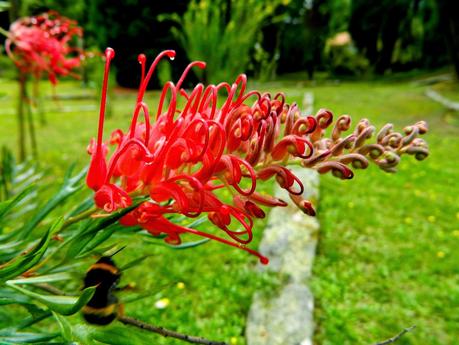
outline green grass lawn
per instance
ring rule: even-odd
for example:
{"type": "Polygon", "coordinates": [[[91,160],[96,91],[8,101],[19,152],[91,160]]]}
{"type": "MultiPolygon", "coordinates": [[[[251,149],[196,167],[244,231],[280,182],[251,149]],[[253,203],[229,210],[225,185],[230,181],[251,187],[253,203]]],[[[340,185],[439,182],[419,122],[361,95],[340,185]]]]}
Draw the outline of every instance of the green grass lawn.
{"type": "MultiPolygon", "coordinates": [[[[426,138],[431,146],[431,155],[425,162],[417,162],[411,157],[404,157],[397,175],[389,175],[373,167],[365,171],[358,171],[353,181],[341,181],[328,176],[322,178],[319,218],[321,223],[320,243],[312,281],[316,302],[317,344],[369,344],[392,336],[404,328],[416,324],[416,330],[402,339],[399,344],[454,344],[459,338],[459,274],[457,248],[459,244],[459,184],[456,179],[459,147],[459,114],[449,113],[423,95],[425,89],[408,81],[395,83],[358,82],[309,84],[293,82],[271,83],[257,86],[262,90],[284,90],[288,101],[301,101],[304,90],[313,91],[315,98],[314,108],[329,108],[337,115],[348,112],[356,120],[365,116],[378,126],[390,121],[398,128],[422,119],[428,120],[431,129],[426,138]]],[[[209,243],[194,249],[178,251],[143,243],[137,238],[125,238],[128,247],[116,259],[122,263],[144,254],[152,255],[146,262],[125,272],[124,282],[135,282],[138,293],[151,292],[152,296],[126,305],[127,314],[160,325],[183,332],[227,341],[233,344],[244,344],[244,326],[252,295],[256,291],[272,291],[277,283],[274,276],[257,276],[254,272],[255,259],[240,251],[215,243],[209,243]],[[171,303],[164,309],[155,308],[155,302],[166,297],[171,303]],[[176,282],[184,282],[184,288],[178,288],[176,282]]],[[[81,168],[89,162],[84,148],[96,133],[97,101],[89,99],[60,101],[60,105],[48,100],[46,104],[48,125],[37,130],[42,165],[51,170],[54,179],[59,180],[70,163],[76,161],[81,168]]],[[[14,148],[17,142],[14,112],[15,86],[13,82],[0,80],[0,143],[14,148]]],[[[106,134],[118,127],[126,130],[136,95],[117,92],[112,102],[113,114],[106,123],[106,134]]],[[[58,84],[57,93],[68,95],[93,91],[81,89],[76,81],[58,84]]],[[[180,344],[172,340],[151,335],[153,344],[180,344]]],[[[254,248],[261,237],[263,222],[256,224],[254,248]]],[[[152,101],[158,97],[154,91],[146,97],[152,101]]]]}
{"type": "Polygon", "coordinates": [[[433,86],[433,89],[438,92],[443,96],[446,97],[452,101],[457,102],[459,102],[459,84],[457,81],[453,80],[448,80],[450,81],[445,81],[438,83],[437,84],[433,86]]]}
{"type": "Polygon", "coordinates": [[[410,83],[392,84],[364,84],[356,83],[330,87],[319,87],[314,89],[317,107],[329,107],[338,113],[346,112],[356,117],[366,116],[379,126],[385,122],[391,122],[399,126],[424,119],[430,123],[430,133],[426,136],[431,148],[431,156],[422,163],[405,156],[396,175],[388,175],[375,168],[357,173],[353,181],[339,181],[327,176],[322,179],[321,200],[319,215],[322,226],[317,260],[314,267],[313,289],[317,299],[317,331],[316,340],[318,344],[367,344],[388,338],[407,326],[416,325],[416,330],[403,338],[399,344],[455,344],[459,338],[459,270],[458,266],[459,224],[459,183],[457,179],[459,156],[459,114],[449,113],[423,95],[424,89],[410,83]]]}

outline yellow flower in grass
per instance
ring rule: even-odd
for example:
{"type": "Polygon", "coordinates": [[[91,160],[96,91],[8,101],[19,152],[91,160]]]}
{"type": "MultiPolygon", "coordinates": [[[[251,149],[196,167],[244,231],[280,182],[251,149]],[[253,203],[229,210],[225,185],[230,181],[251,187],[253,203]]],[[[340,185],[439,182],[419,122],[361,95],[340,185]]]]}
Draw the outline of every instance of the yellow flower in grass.
{"type": "Polygon", "coordinates": [[[445,252],[442,251],[438,251],[437,253],[437,257],[441,259],[445,257],[445,252]]]}
{"type": "Polygon", "coordinates": [[[168,298],[163,298],[155,302],[154,306],[158,309],[163,309],[167,308],[167,307],[170,303],[170,299],[168,298]]]}

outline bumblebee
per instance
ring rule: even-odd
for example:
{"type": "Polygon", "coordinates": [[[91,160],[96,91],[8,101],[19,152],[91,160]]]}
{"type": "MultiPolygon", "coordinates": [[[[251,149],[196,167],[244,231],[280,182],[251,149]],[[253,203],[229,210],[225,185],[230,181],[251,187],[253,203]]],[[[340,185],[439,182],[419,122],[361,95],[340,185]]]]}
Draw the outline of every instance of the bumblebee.
{"type": "Polygon", "coordinates": [[[88,323],[100,325],[107,325],[117,318],[122,309],[118,302],[118,299],[114,293],[117,289],[117,285],[121,277],[121,271],[115,264],[111,256],[102,256],[98,261],[89,268],[84,279],[84,288],[92,286],[96,286],[95,293],[86,305],[82,309],[82,313],[84,318],[88,323]]]}

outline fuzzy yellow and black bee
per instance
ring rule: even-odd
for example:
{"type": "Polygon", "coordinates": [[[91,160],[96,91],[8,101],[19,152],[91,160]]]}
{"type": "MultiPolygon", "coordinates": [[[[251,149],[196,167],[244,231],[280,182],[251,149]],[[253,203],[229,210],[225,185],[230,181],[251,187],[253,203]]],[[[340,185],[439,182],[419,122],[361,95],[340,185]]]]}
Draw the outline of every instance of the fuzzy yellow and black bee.
{"type": "Polygon", "coordinates": [[[84,288],[92,286],[96,286],[95,293],[88,303],[83,307],[82,312],[83,316],[88,323],[100,325],[107,325],[116,319],[121,310],[121,306],[118,302],[118,299],[114,293],[117,289],[117,285],[121,277],[121,271],[115,264],[111,256],[102,256],[98,261],[89,268],[84,279],[84,288]]]}

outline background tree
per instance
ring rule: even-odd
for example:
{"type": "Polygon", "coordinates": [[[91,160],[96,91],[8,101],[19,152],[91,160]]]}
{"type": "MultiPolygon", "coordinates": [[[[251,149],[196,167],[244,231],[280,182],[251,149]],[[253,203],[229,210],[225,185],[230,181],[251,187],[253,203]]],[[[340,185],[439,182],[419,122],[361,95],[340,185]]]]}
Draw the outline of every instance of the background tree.
{"type": "MultiPolygon", "coordinates": [[[[363,0],[353,0],[350,9],[349,31],[358,49],[366,56],[376,73],[381,74],[390,69],[398,70],[402,69],[425,68],[439,67],[445,64],[446,47],[440,29],[440,24],[445,22],[442,17],[446,14],[440,14],[434,0],[410,0],[382,1],[377,4],[363,0]]],[[[454,11],[445,10],[449,13],[454,13],[454,11]]]]}
{"type": "Polygon", "coordinates": [[[441,17],[440,26],[444,35],[445,40],[447,45],[450,57],[455,70],[456,75],[459,79],[459,2],[452,0],[437,0],[438,9],[441,17]]]}
{"type": "MultiPolygon", "coordinates": [[[[86,30],[89,37],[88,45],[95,44],[102,50],[109,46],[114,48],[117,52],[117,56],[113,63],[117,71],[116,80],[120,85],[128,87],[137,87],[140,80],[140,72],[137,61],[138,54],[143,53],[150,57],[156,55],[161,51],[167,49],[173,49],[177,51],[176,65],[172,71],[172,79],[177,80],[187,62],[187,56],[169,31],[174,24],[170,21],[158,21],[158,14],[176,12],[181,14],[186,10],[188,1],[175,0],[163,1],[134,0],[130,1],[118,2],[115,7],[110,0],[85,0],[88,11],[86,30]]],[[[158,85],[157,78],[153,84],[158,85]]]]}
{"type": "Polygon", "coordinates": [[[307,69],[309,78],[313,78],[314,71],[320,67],[322,62],[322,53],[325,45],[325,41],[329,33],[330,9],[334,0],[315,0],[307,1],[293,0],[287,9],[287,15],[285,21],[277,27],[281,30],[280,39],[280,55],[278,69],[278,73],[292,72],[307,69]]]}
{"type": "Polygon", "coordinates": [[[392,56],[399,33],[408,12],[411,0],[381,1],[376,7],[374,3],[363,0],[353,0],[351,6],[351,15],[349,25],[349,30],[358,48],[363,52],[370,62],[374,66],[377,73],[382,73],[390,67],[392,56]]]}

